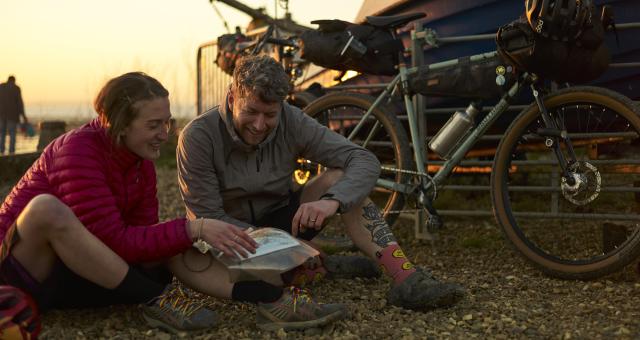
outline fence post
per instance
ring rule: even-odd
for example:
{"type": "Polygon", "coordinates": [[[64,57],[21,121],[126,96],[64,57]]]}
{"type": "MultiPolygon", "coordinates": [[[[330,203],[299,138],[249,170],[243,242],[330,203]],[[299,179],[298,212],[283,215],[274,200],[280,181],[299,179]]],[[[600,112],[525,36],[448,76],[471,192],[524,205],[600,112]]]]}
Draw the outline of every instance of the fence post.
{"type": "Polygon", "coordinates": [[[49,143],[59,136],[65,133],[66,125],[66,121],[42,121],[39,125],[40,134],[37,147],[37,151],[42,151],[49,143]]]}

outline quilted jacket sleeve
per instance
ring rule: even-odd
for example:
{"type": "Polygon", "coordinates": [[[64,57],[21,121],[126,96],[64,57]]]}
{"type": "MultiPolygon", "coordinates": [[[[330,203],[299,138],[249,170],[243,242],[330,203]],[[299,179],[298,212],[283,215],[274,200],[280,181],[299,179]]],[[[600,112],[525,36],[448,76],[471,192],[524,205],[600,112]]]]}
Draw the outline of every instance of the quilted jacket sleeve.
{"type": "MultiPolygon", "coordinates": [[[[80,135],[59,145],[54,158],[47,159],[47,176],[58,197],[70,207],[86,228],[101,240],[128,263],[139,263],[165,260],[187,249],[192,244],[185,228],[185,219],[178,219],[156,224],[134,225],[126,224],[118,207],[116,197],[107,182],[109,167],[102,146],[90,137],[80,135]]],[[[155,180],[147,182],[147,192],[155,192],[155,180]]],[[[157,202],[155,202],[156,208],[148,210],[147,214],[157,213],[157,202]]],[[[146,220],[155,222],[158,218],[152,219],[147,216],[146,220]]]]}

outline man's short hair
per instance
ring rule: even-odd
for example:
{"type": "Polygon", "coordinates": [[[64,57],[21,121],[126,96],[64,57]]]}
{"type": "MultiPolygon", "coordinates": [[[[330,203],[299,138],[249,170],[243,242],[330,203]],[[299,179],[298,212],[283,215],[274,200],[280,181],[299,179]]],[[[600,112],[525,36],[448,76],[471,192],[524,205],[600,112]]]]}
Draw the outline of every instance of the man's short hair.
{"type": "Polygon", "coordinates": [[[263,102],[279,102],[285,99],[289,92],[290,87],[289,78],[281,65],[274,59],[268,56],[248,56],[239,60],[235,67],[233,74],[233,81],[232,88],[237,96],[244,98],[250,95],[257,95],[263,102]]]}
{"type": "Polygon", "coordinates": [[[15,77],[12,75],[10,75],[7,80],[8,82],[15,83],[15,77]]]}

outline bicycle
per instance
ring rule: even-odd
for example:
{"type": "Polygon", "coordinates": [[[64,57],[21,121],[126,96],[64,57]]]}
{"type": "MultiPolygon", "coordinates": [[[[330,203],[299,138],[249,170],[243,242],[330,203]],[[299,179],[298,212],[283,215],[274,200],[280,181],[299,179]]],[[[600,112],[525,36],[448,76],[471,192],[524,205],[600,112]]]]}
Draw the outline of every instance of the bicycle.
{"type": "MultiPolygon", "coordinates": [[[[515,81],[502,96],[496,105],[464,134],[433,172],[429,170],[428,156],[415,108],[419,99],[407,84],[421,70],[439,70],[456,64],[455,60],[428,65],[407,66],[400,54],[397,74],[378,97],[348,92],[331,93],[317,99],[303,110],[329,128],[338,129],[351,140],[375,153],[383,165],[372,199],[383,205],[385,218],[392,224],[405,205],[406,198],[412,198],[419,216],[428,215],[427,226],[432,231],[442,227],[442,221],[433,204],[438,192],[456,167],[460,166],[467,153],[507,109],[516,96],[526,88],[530,89],[534,99],[511,123],[498,144],[492,164],[490,191],[494,215],[506,238],[522,256],[547,275],[567,279],[594,279],[621,269],[640,255],[639,207],[637,201],[640,197],[639,155],[640,111],[630,99],[608,89],[585,86],[572,87],[548,92],[535,74],[518,71],[515,81]],[[409,133],[387,104],[397,92],[402,98],[409,126],[409,133]],[[525,207],[535,211],[524,212],[525,207]]],[[[387,29],[393,33],[397,28],[423,16],[409,14],[392,17],[368,18],[369,24],[387,29]]],[[[412,49],[434,40],[429,29],[412,31],[412,49]]],[[[496,52],[470,56],[471,61],[496,57],[496,52]]]]}

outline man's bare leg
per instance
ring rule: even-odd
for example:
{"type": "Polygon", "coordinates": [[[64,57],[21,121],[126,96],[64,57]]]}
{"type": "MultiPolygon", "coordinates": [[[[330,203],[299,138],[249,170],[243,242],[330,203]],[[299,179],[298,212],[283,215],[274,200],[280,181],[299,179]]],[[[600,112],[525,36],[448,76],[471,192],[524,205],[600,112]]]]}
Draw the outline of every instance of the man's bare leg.
{"type": "MultiPolygon", "coordinates": [[[[392,259],[382,262],[383,266],[396,282],[402,280],[415,271],[412,264],[405,258],[389,226],[383,218],[379,209],[368,197],[362,203],[354,207],[349,211],[341,215],[347,233],[360,250],[373,260],[380,261],[382,256],[387,254],[383,250],[393,246],[388,252],[396,254],[389,255],[392,259]],[[394,267],[391,271],[388,267],[394,267]]],[[[334,184],[343,176],[343,171],[339,169],[329,169],[309,182],[304,188],[301,197],[301,203],[309,202],[318,199],[334,184]]]]}
{"type": "MultiPolygon", "coordinates": [[[[387,297],[390,304],[410,309],[422,310],[451,305],[464,296],[464,289],[456,284],[439,282],[427,272],[421,269],[416,270],[413,265],[405,256],[395,238],[390,227],[384,219],[380,209],[367,197],[363,202],[355,206],[341,216],[347,232],[355,244],[360,250],[378,263],[393,280],[394,284],[389,291],[387,297]]],[[[301,203],[308,202],[319,199],[343,174],[342,170],[330,169],[307,184],[302,194],[301,203]]]]}

